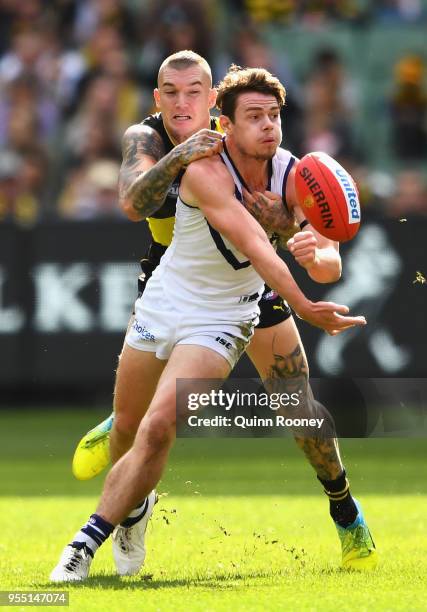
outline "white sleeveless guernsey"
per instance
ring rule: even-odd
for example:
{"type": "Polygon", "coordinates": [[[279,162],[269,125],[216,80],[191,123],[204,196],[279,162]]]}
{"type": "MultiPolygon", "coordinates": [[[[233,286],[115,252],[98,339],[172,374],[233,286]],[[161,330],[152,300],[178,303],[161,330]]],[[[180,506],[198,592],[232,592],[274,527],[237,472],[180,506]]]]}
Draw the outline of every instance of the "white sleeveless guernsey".
{"type": "MultiPolygon", "coordinates": [[[[220,315],[220,319],[235,322],[246,320],[257,313],[257,302],[263,291],[263,281],[248,260],[224,237],[211,226],[201,210],[187,205],[178,196],[176,210],[176,217],[172,242],[148,283],[144,293],[150,292],[150,285],[160,284],[164,293],[177,309],[190,313],[205,314],[209,321],[220,315]]],[[[268,190],[284,196],[287,177],[295,159],[289,151],[278,148],[270,163],[268,190]]],[[[241,202],[243,181],[227,152],[226,143],[224,143],[224,152],[220,155],[233,178],[236,188],[236,196],[241,202]]],[[[221,186],[219,184],[218,191],[220,197],[221,186]]]]}

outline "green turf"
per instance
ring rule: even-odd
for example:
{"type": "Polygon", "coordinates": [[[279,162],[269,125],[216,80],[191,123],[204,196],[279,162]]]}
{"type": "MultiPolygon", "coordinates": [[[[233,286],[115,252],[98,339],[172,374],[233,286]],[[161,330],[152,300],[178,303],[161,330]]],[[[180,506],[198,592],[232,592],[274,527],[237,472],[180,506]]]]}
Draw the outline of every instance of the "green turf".
{"type": "MultiPolygon", "coordinates": [[[[178,441],[160,488],[163,493],[149,527],[147,562],[141,577],[121,579],[114,576],[109,542],[97,554],[88,583],[69,587],[71,610],[106,610],[197,610],[425,610],[427,484],[425,477],[425,440],[346,440],[341,444],[354,493],[361,499],[381,556],[381,567],[369,576],[339,570],[339,542],[327,512],[327,503],[311,470],[291,440],[186,440],[178,441]]],[[[0,589],[51,589],[47,578],[62,549],[93,510],[103,477],[80,484],[70,476],[70,459],[73,448],[80,435],[99,418],[98,414],[59,411],[50,413],[30,412],[0,413],[0,514],[2,529],[0,539],[0,589]]]]}

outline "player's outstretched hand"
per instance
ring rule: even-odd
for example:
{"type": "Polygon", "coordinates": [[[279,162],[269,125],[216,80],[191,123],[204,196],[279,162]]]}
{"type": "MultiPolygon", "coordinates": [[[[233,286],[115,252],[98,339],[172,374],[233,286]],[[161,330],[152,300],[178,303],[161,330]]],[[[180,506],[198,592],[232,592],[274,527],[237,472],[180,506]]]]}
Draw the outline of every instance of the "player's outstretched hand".
{"type": "Polygon", "coordinates": [[[316,262],[318,257],[317,254],[317,248],[318,244],[317,239],[313,232],[309,231],[299,231],[291,239],[287,241],[287,246],[290,252],[294,257],[298,264],[307,269],[311,268],[316,262]]]}
{"type": "Polygon", "coordinates": [[[175,152],[178,156],[183,166],[186,166],[192,162],[202,158],[213,156],[223,151],[222,136],[219,132],[207,129],[202,129],[182,143],[175,147],[175,152]]]}
{"type": "Polygon", "coordinates": [[[302,312],[298,313],[298,316],[312,325],[320,328],[330,335],[334,336],[346,330],[356,326],[363,326],[367,324],[365,317],[361,316],[348,316],[349,309],[346,305],[341,305],[331,302],[310,302],[309,307],[302,312]]]}

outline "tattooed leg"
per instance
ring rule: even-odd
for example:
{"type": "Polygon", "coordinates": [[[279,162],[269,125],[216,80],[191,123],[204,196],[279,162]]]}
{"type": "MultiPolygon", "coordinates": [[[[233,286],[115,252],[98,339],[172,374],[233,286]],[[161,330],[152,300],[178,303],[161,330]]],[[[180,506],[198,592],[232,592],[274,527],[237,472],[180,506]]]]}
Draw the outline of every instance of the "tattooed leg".
{"type": "Polygon", "coordinates": [[[323,480],[334,480],[343,472],[344,468],[340,457],[337,439],[333,438],[320,439],[299,437],[295,436],[295,440],[297,444],[302,450],[319,477],[323,480]]]}
{"type": "Polygon", "coordinates": [[[268,392],[277,392],[290,394],[298,393],[300,400],[298,406],[284,406],[281,413],[290,418],[319,417],[324,418],[329,428],[328,437],[311,434],[307,437],[307,429],[304,436],[300,429],[292,430],[295,440],[320,478],[324,480],[333,480],[343,472],[343,467],[339,452],[332,419],[326,409],[318,402],[314,400],[309,384],[309,371],[307,361],[298,331],[292,317],[276,326],[257,330],[247,352],[258,371],[268,392]]]}

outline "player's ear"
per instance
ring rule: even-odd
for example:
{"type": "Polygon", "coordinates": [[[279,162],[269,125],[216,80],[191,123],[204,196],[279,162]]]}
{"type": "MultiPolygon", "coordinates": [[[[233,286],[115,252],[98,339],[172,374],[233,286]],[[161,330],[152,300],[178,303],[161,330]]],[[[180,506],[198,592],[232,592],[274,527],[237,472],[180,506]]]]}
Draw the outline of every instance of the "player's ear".
{"type": "Polygon", "coordinates": [[[209,109],[210,109],[214,108],[216,104],[217,92],[216,88],[212,88],[210,89],[209,98],[209,109]]]}
{"type": "Polygon", "coordinates": [[[228,116],[222,115],[219,118],[219,122],[222,130],[225,134],[229,134],[231,132],[232,128],[232,122],[228,116]]]}
{"type": "Polygon", "coordinates": [[[153,92],[155,102],[158,109],[160,108],[160,93],[158,88],[155,88],[153,92]]]}

